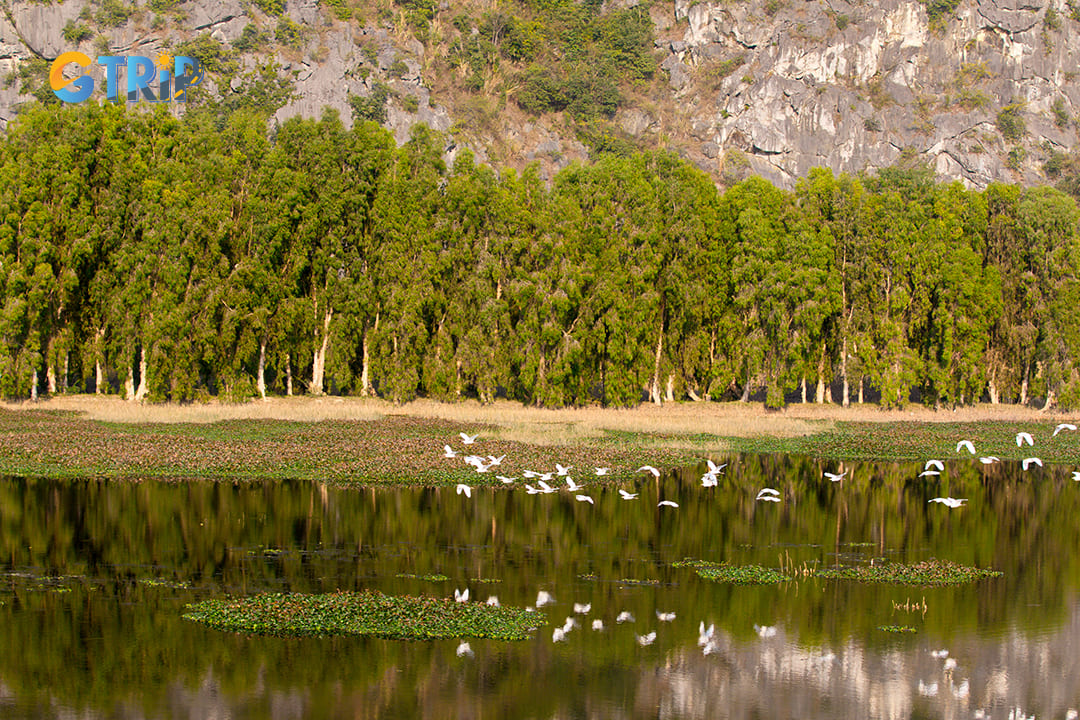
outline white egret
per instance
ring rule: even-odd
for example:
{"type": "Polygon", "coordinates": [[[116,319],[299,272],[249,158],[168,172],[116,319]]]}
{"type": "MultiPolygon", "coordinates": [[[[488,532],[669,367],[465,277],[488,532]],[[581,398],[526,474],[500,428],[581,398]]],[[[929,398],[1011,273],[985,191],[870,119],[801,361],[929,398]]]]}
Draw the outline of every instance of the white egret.
{"type": "Polygon", "coordinates": [[[544,492],[536,488],[529,484],[525,484],[526,491],[528,495],[540,494],[544,492]]]}
{"type": "Polygon", "coordinates": [[[656,468],[649,465],[644,465],[639,467],[637,471],[642,473],[642,471],[651,473],[655,478],[659,478],[661,472],[656,468]]]}
{"type": "Polygon", "coordinates": [[[961,507],[968,499],[960,499],[949,497],[938,497],[927,501],[930,503],[940,503],[950,508],[954,508],[961,507]]]}
{"type": "Polygon", "coordinates": [[[546,605],[554,603],[554,599],[552,595],[546,591],[542,590],[538,592],[537,599],[535,604],[537,608],[542,607],[546,605]]]}
{"type": "Polygon", "coordinates": [[[602,631],[604,628],[603,620],[598,618],[599,619],[594,619],[591,626],[592,630],[597,631],[602,631]]]}
{"type": "Polygon", "coordinates": [[[1030,457],[1022,460],[1022,470],[1027,471],[1031,465],[1037,465],[1042,468],[1043,464],[1040,458],[1036,457],[1030,457]]]}
{"type": "Polygon", "coordinates": [[[1033,446],[1033,438],[1029,433],[1025,432],[1019,432],[1016,436],[1016,443],[1019,448],[1025,441],[1029,446],[1033,446]]]}
{"type": "Polygon", "coordinates": [[[529,478],[540,477],[541,473],[531,470],[524,470],[522,474],[524,478],[529,478]]]}
{"type": "Polygon", "coordinates": [[[703,646],[712,641],[715,631],[714,625],[712,624],[706,629],[703,621],[699,623],[699,633],[698,646],[703,646]]]}
{"type": "Polygon", "coordinates": [[[549,485],[541,479],[536,482],[542,492],[547,494],[555,492],[555,489],[549,485]]]}
{"type": "Polygon", "coordinates": [[[1078,428],[1076,425],[1069,423],[1062,423],[1057,425],[1054,431],[1052,436],[1056,437],[1058,433],[1064,430],[1074,431],[1078,428]]]}
{"type": "Polygon", "coordinates": [[[1075,482],[1076,481],[1080,482],[1080,471],[1073,471],[1072,474],[1072,478],[1075,482]]]}
{"type": "Polygon", "coordinates": [[[594,472],[596,476],[604,476],[610,474],[610,468],[606,467],[597,467],[594,472]]]}
{"type": "Polygon", "coordinates": [[[680,507],[676,502],[664,500],[659,502],[657,506],[660,507],[664,506],[676,508],[680,507]]]}
{"type": "MultiPolygon", "coordinates": [[[[637,493],[631,493],[623,489],[618,489],[622,499],[627,500],[637,499],[639,494],[637,493]]],[[[1080,471],[1074,474],[1080,475],[1080,471]]]]}
{"type": "Polygon", "coordinates": [[[639,644],[644,647],[652,644],[656,638],[656,632],[654,631],[644,635],[638,635],[637,640],[639,644]]]}
{"type": "Polygon", "coordinates": [[[577,620],[570,616],[568,616],[565,621],[563,627],[563,632],[568,633],[572,630],[578,626],[577,620]]]}
{"type": "Polygon", "coordinates": [[[927,461],[924,465],[924,470],[927,470],[933,468],[939,471],[944,471],[944,466],[941,460],[932,459],[927,461]]]}
{"type": "Polygon", "coordinates": [[[566,479],[567,487],[570,492],[575,492],[580,489],[581,486],[574,481],[572,477],[567,476],[566,479]]]}
{"type": "Polygon", "coordinates": [[[511,484],[516,481],[517,477],[510,477],[499,475],[497,475],[496,478],[505,484],[511,484]]]}
{"type": "Polygon", "coordinates": [[[469,455],[462,458],[464,463],[471,465],[479,467],[485,465],[485,460],[483,457],[475,455],[469,455]]]}
{"type": "Polygon", "coordinates": [[[718,478],[713,473],[707,473],[702,476],[701,481],[703,487],[716,487],[718,484],[718,478]]]}
{"type": "Polygon", "coordinates": [[[488,606],[499,607],[501,606],[500,602],[497,596],[492,595],[487,598],[486,603],[488,606]]]}
{"type": "Polygon", "coordinates": [[[976,455],[974,446],[972,442],[968,440],[963,440],[958,442],[956,446],[956,452],[959,453],[962,448],[966,448],[971,455],[976,455]]]}
{"type": "Polygon", "coordinates": [[[468,602],[469,598],[469,591],[467,587],[463,592],[455,588],[454,594],[455,602],[461,603],[468,602]]]}
{"type": "Polygon", "coordinates": [[[471,486],[463,484],[457,484],[456,489],[456,495],[465,494],[467,498],[471,498],[471,486]]]}
{"type": "Polygon", "coordinates": [[[560,642],[565,640],[565,636],[566,634],[563,628],[558,627],[553,630],[552,638],[553,642],[560,642]]]}
{"type": "Polygon", "coordinates": [[[454,450],[448,445],[444,445],[444,458],[454,458],[458,456],[458,452],[454,450]]]}
{"type": "Polygon", "coordinates": [[[757,501],[764,501],[777,503],[781,502],[781,498],[777,496],[767,495],[756,498],[757,501]]]}
{"type": "Polygon", "coordinates": [[[488,458],[490,466],[500,465],[506,456],[504,453],[504,455],[497,457],[489,455],[488,458]]]}
{"type": "Polygon", "coordinates": [[[997,456],[984,456],[979,458],[980,462],[985,465],[993,464],[1001,461],[997,456]]]}
{"type": "Polygon", "coordinates": [[[767,487],[760,490],[756,497],[760,498],[766,495],[774,495],[779,496],[780,494],[778,490],[771,488],[767,487]]]}
{"type": "Polygon", "coordinates": [[[478,437],[478,433],[477,435],[470,436],[463,432],[459,433],[464,445],[474,444],[478,437]]]}
{"type": "Polygon", "coordinates": [[[712,460],[706,460],[709,468],[709,473],[714,475],[720,473],[729,463],[724,463],[719,465],[715,464],[712,460]]]}
{"type": "Polygon", "coordinates": [[[621,611],[617,617],[616,622],[620,624],[627,622],[634,622],[635,620],[634,616],[628,611],[621,611]]]}
{"type": "Polygon", "coordinates": [[[565,476],[568,474],[569,470],[573,469],[573,466],[563,466],[557,462],[556,464],[557,476],[565,476]]]}
{"type": "Polygon", "coordinates": [[[660,622],[669,622],[674,621],[676,617],[676,613],[673,612],[667,613],[656,611],[656,616],[660,622]]]}
{"type": "Polygon", "coordinates": [[[463,657],[465,656],[472,657],[474,654],[468,642],[461,642],[456,649],[456,653],[457,657],[463,657]]]}
{"type": "Polygon", "coordinates": [[[931,470],[927,469],[929,470],[925,470],[919,474],[919,477],[936,476],[940,475],[940,471],[936,470],[931,470]]]}
{"type": "Polygon", "coordinates": [[[573,609],[575,614],[588,614],[591,609],[591,604],[574,603],[573,609]]]}
{"type": "Polygon", "coordinates": [[[575,495],[575,499],[580,502],[587,502],[591,504],[595,505],[594,499],[590,496],[582,494],[575,495]]]}
{"type": "Polygon", "coordinates": [[[719,650],[717,643],[713,639],[709,639],[704,645],[702,649],[703,656],[707,656],[713,654],[719,650]]]}
{"type": "Polygon", "coordinates": [[[823,477],[827,478],[833,482],[838,482],[842,480],[846,475],[848,471],[839,474],[830,472],[824,472],[823,477]]]}

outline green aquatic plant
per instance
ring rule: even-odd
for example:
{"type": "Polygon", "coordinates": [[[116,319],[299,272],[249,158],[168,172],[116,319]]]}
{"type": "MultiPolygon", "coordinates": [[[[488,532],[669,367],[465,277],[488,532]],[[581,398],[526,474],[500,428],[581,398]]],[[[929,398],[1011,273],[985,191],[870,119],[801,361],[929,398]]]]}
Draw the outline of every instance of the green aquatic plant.
{"type": "Polygon", "coordinates": [[[828,579],[840,579],[866,582],[911,585],[940,586],[969,583],[980,579],[1001,576],[1001,572],[965,566],[949,561],[932,559],[914,564],[889,563],[851,567],[828,568],[817,571],[816,576],[828,579]]]}
{"type": "Polygon", "coordinates": [[[675,568],[688,567],[693,568],[700,577],[711,581],[741,585],[781,583],[794,578],[777,570],[757,565],[738,566],[693,559],[685,559],[672,564],[675,568]]]}
{"type": "Polygon", "coordinates": [[[892,633],[916,633],[916,628],[905,625],[883,625],[876,628],[882,631],[892,633]]]}
{"type": "Polygon", "coordinates": [[[249,634],[295,637],[306,636],[368,635],[394,639],[415,640],[458,638],[487,638],[503,640],[522,640],[546,620],[543,613],[510,607],[490,606],[480,603],[458,603],[450,599],[406,596],[388,596],[375,591],[352,592],[343,591],[327,594],[271,593],[232,599],[211,599],[187,605],[183,617],[219,630],[249,634]]]}
{"type": "Polygon", "coordinates": [[[449,580],[448,576],[441,574],[423,574],[423,575],[408,573],[400,573],[395,576],[399,578],[412,579],[433,582],[440,582],[449,580]]]}

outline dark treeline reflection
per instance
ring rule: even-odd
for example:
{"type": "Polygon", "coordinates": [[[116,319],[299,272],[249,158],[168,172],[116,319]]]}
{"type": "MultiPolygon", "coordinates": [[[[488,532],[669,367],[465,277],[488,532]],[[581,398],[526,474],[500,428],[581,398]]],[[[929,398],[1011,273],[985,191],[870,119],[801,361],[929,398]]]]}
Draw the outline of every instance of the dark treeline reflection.
{"type": "Polygon", "coordinates": [[[862,178],[815,169],[787,193],[755,177],[719,193],[708,176],[668,152],[640,152],[565,168],[546,183],[533,167],[520,172],[477,165],[466,150],[446,167],[443,140],[422,126],[402,148],[374,122],[346,129],[332,112],[319,120],[292,119],[268,134],[264,117],[239,112],[223,119],[192,110],[182,119],[89,103],[74,108],[36,107],[19,116],[0,140],[0,394],[14,398],[77,389],[123,393],[130,398],[181,401],[216,396],[239,400],[268,392],[372,395],[403,402],[420,395],[442,399],[506,397],[539,405],[634,405],[646,395],[654,400],[748,398],[762,392],[772,408],[787,401],[907,403],[914,394],[929,405],[1036,401],[1070,407],[1080,404],[1080,319],[1080,252],[1076,201],[1053,189],[994,184],[980,192],[938,182],[927,167],[896,166],[862,178]]]}
{"type": "Polygon", "coordinates": [[[629,690],[668,657],[708,670],[695,645],[698,622],[715,623],[730,651],[725,670],[757,662],[755,625],[778,627],[790,659],[834,651],[870,664],[898,651],[916,667],[927,646],[960,646],[981,657],[1002,642],[1029,649],[1072,623],[1080,571],[1077,485],[1060,469],[1024,474],[1016,463],[950,465],[938,483],[915,479],[921,464],[852,464],[843,484],[821,479],[833,466],[795,456],[734,457],[718,488],[701,488],[699,467],[640,483],[641,499],[623,502],[613,488],[591,488],[596,506],[576,502],[570,493],[530,497],[522,491],[475,489],[471,501],[446,489],[354,491],[312,484],[136,483],[10,479],[0,483],[0,712],[13,718],[60,714],[59,707],[111,717],[122,707],[138,708],[137,716],[162,717],[225,706],[233,717],[284,717],[289,706],[309,716],[450,716],[460,702],[478,712],[528,717],[636,715],[656,703],[629,690]],[[180,619],[184,604],[199,598],[270,591],[316,592],[373,588],[386,592],[447,596],[468,586],[474,600],[496,595],[503,604],[532,605],[540,588],[557,598],[535,639],[515,644],[473,641],[476,658],[456,658],[454,642],[406,643],[369,639],[292,640],[242,637],[214,632],[180,619]],[[1004,571],[1003,578],[945,590],[806,580],[778,586],[740,587],[709,583],[670,563],[686,557],[737,563],[830,565],[937,558],[1004,571]],[[593,607],[564,645],[551,643],[551,629],[571,614],[574,601],[593,607]],[[970,500],[958,511],[927,503],[931,497],[948,494],[970,500]],[[766,485],[782,492],[780,505],[754,503],[755,494],[766,485]],[[912,624],[919,633],[901,638],[876,629],[885,624],[912,624]],[[642,649],[634,635],[657,629],[657,643],[642,649]],[[627,609],[638,622],[618,626],[614,617],[627,609]],[[435,574],[451,578],[442,582],[398,576],[435,574]],[[673,623],[656,622],[657,611],[678,613],[673,623]],[[896,608],[906,602],[926,604],[926,612],[896,608]],[[655,507],[660,498],[680,502],[678,509],[655,507]],[[594,618],[605,620],[604,633],[588,629],[594,618]]]}

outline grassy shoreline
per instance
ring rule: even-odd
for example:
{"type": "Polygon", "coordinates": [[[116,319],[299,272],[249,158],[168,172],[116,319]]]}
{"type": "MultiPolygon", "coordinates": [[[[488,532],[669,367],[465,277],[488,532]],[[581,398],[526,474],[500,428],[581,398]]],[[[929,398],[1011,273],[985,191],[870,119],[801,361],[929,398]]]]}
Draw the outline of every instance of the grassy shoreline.
{"type": "Polygon", "coordinates": [[[760,406],[737,403],[681,403],[621,410],[593,408],[547,410],[503,402],[485,406],[472,402],[446,405],[422,400],[399,407],[379,400],[335,398],[283,398],[241,404],[145,405],[92,396],[63,396],[39,402],[0,405],[0,473],[25,476],[179,480],[199,478],[240,481],[263,479],[310,479],[338,485],[443,485],[458,482],[499,485],[493,476],[480,476],[460,463],[441,458],[444,443],[464,450],[457,432],[480,433],[479,453],[511,456],[517,467],[549,468],[557,461],[577,466],[606,465],[614,469],[613,479],[630,475],[643,463],[668,468],[739,453],[800,453],[825,459],[915,461],[931,457],[956,458],[955,442],[970,438],[982,452],[1013,460],[1036,454],[1049,464],[1080,464],[1080,434],[1066,433],[1050,439],[1056,423],[1074,419],[1013,406],[981,406],[953,411],[882,411],[871,407],[793,406],[782,412],[765,412],[760,406]],[[1036,448],[1017,448],[1013,438],[1021,428],[1036,436],[1036,448]]]}

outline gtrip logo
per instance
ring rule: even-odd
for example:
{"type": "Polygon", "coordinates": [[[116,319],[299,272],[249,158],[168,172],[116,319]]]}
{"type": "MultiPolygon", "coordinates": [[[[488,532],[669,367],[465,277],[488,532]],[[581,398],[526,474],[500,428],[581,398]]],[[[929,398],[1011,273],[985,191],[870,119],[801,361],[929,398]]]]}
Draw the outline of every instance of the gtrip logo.
{"type": "Polygon", "coordinates": [[[184,56],[173,56],[167,53],[160,53],[155,60],[141,56],[100,56],[93,62],[89,56],[77,51],[69,51],[61,54],[53,61],[49,75],[50,86],[60,100],[67,103],[78,103],[87,99],[95,89],[95,79],[82,73],[77,78],[64,78],[64,70],[71,62],[84,69],[95,63],[105,69],[106,100],[119,103],[120,71],[124,69],[127,102],[136,102],[141,99],[150,102],[185,102],[187,88],[199,85],[204,77],[198,60],[184,56]],[[156,82],[156,91],[151,85],[156,82]]]}

